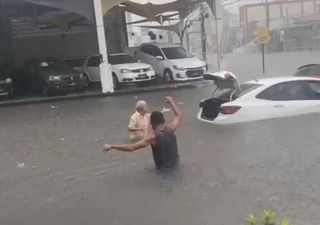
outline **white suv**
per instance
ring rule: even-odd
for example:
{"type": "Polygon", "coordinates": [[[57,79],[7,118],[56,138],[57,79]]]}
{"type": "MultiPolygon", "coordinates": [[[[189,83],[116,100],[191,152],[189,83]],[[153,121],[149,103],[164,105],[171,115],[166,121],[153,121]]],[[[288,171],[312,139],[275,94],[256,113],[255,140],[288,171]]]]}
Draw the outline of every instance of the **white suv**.
{"type": "MultiPolygon", "coordinates": [[[[138,62],[132,57],[126,53],[114,53],[108,55],[108,60],[111,65],[112,69],[112,73],[114,85],[116,89],[121,87],[125,83],[147,83],[153,81],[155,78],[155,72],[151,66],[147,64],[138,62]]],[[[81,57],[69,59],[65,59],[65,62],[84,73],[86,77],[89,82],[100,82],[100,73],[99,66],[101,62],[101,57],[99,56],[84,57],[86,58],[81,57]]]]}
{"type": "Polygon", "coordinates": [[[202,78],[207,69],[207,63],[195,57],[189,53],[186,49],[179,45],[164,43],[147,43],[141,45],[135,53],[135,57],[143,62],[150,64],[156,72],[156,74],[162,78],[164,82],[169,82],[173,80],[182,81],[193,80],[202,78]]]}

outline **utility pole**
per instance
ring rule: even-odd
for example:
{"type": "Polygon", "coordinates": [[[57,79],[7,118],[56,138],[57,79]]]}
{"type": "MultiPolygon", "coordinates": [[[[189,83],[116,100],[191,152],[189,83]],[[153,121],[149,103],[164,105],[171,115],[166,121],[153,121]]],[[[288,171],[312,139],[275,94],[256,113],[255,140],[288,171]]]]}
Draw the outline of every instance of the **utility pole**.
{"type": "Polygon", "coordinates": [[[206,38],[205,21],[205,13],[203,5],[203,4],[200,0],[201,17],[201,35],[202,51],[202,58],[205,62],[207,59],[207,55],[206,42],[206,38]]]}
{"type": "Polygon", "coordinates": [[[218,22],[217,9],[217,5],[216,0],[213,0],[214,8],[213,6],[214,12],[213,12],[215,24],[216,42],[217,61],[218,72],[219,70],[220,72],[221,64],[221,59],[220,46],[219,35],[218,22]]]}
{"type": "Polygon", "coordinates": [[[185,35],[186,33],[186,42],[188,51],[190,51],[190,39],[188,26],[190,25],[187,25],[186,31],[185,35]]]}
{"type": "Polygon", "coordinates": [[[269,4],[269,0],[265,0],[265,5],[266,9],[265,7],[266,13],[266,25],[268,29],[269,32],[270,30],[270,11],[269,4]]]}

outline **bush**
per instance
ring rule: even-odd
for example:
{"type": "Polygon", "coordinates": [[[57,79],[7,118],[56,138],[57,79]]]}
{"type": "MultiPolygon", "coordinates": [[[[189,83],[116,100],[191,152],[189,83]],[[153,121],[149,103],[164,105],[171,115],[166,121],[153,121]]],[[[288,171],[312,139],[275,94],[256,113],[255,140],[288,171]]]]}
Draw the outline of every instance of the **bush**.
{"type": "Polygon", "coordinates": [[[253,216],[255,215],[250,215],[248,220],[248,224],[251,225],[286,225],[290,225],[290,224],[289,220],[286,219],[279,223],[274,222],[275,216],[276,218],[276,213],[269,210],[265,210],[262,219],[258,219],[260,218],[253,216]]]}

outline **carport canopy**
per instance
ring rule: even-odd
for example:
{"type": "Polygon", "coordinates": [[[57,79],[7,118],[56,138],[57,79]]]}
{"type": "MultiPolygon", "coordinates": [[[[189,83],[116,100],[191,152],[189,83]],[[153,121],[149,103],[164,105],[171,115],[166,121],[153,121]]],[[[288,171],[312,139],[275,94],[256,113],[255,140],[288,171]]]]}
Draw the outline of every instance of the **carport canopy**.
{"type": "Polygon", "coordinates": [[[108,64],[107,53],[107,48],[105,34],[104,26],[103,17],[111,8],[123,2],[123,0],[63,0],[59,1],[53,0],[23,0],[23,1],[34,4],[46,6],[67,11],[68,12],[74,12],[79,14],[85,17],[90,21],[95,24],[97,32],[97,41],[99,48],[99,52],[102,56],[103,62],[100,66],[101,84],[103,93],[109,93],[114,91],[112,79],[112,74],[110,65],[108,64]]]}

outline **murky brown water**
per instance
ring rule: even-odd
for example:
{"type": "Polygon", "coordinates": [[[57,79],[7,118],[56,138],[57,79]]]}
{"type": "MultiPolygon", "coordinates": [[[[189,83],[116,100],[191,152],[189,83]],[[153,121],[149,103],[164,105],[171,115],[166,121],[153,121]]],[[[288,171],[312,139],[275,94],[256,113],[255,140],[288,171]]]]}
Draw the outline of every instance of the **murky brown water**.
{"type": "Polygon", "coordinates": [[[199,122],[196,118],[198,101],[208,95],[209,89],[203,88],[172,92],[150,93],[145,95],[98,99],[13,107],[0,109],[0,224],[9,225],[17,224],[31,225],[38,224],[55,225],[59,224],[82,225],[94,224],[123,225],[130,224],[148,225],[173,224],[177,225],[196,224],[217,224],[222,225],[245,224],[245,220],[250,213],[260,213],[264,209],[269,208],[279,212],[280,217],[289,217],[295,224],[314,225],[320,220],[319,212],[320,208],[319,191],[320,179],[319,172],[320,162],[319,115],[313,115],[252,123],[225,127],[217,127],[199,122]],[[151,101],[152,108],[159,109],[163,107],[162,96],[173,93],[184,112],[184,124],[178,134],[182,166],[175,173],[161,174],[154,170],[151,152],[146,150],[131,154],[125,154],[114,152],[103,154],[101,149],[103,142],[124,142],[127,138],[126,128],[129,116],[138,97],[151,101]]]}

